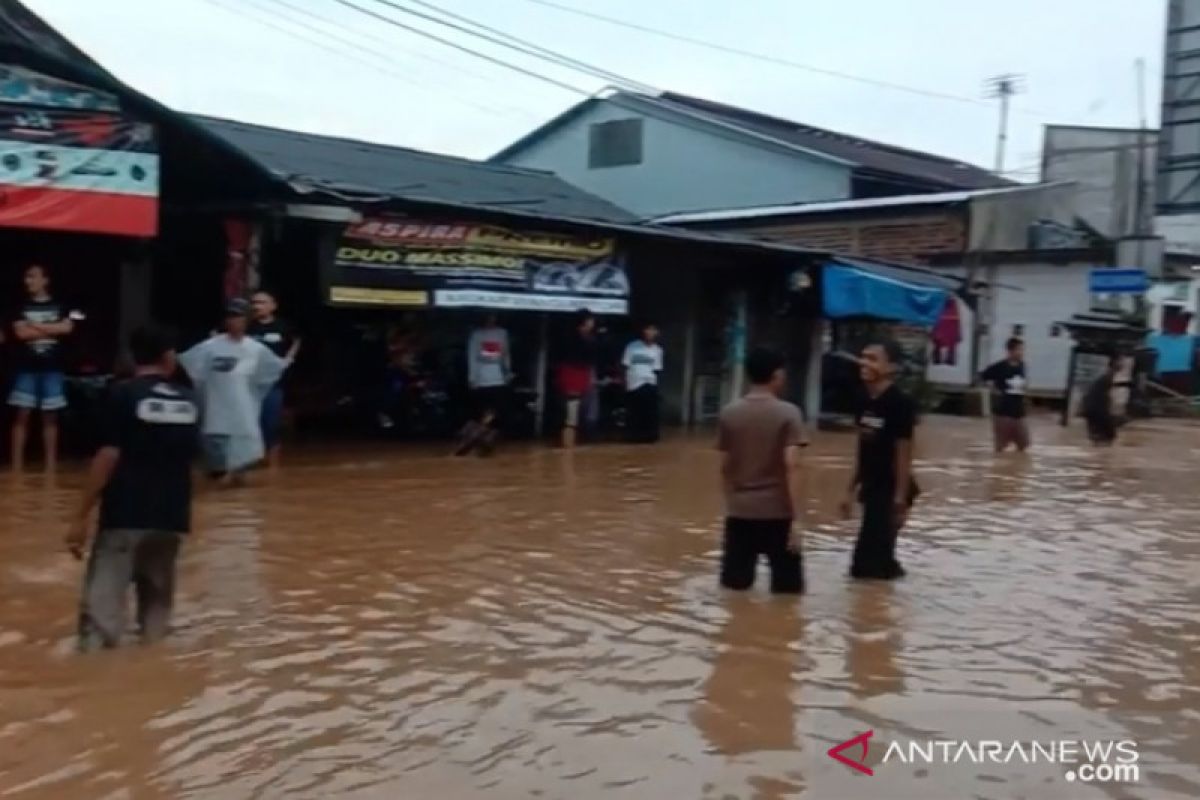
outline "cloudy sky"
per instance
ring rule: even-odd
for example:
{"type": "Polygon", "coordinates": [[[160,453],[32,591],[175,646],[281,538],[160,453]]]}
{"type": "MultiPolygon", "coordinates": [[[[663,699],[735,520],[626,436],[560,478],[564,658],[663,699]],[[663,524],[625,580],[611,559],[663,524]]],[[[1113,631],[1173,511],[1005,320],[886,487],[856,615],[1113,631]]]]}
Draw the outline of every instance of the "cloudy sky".
{"type": "MultiPolygon", "coordinates": [[[[391,0],[425,14],[446,10],[647,85],[700,95],[829,128],[991,165],[998,117],[993,103],[982,98],[989,75],[1019,73],[1026,90],[1015,102],[1008,168],[1021,178],[1035,178],[1043,124],[1050,122],[1120,126],[1137,124],[1136,59],[1145,58],[1150,119],[1156,121],[1166,0],[905,0],[549,0],[556,4],[792,63],[785,65],[723,53],[573,14],[530,0],[391,0]]],[[[484,157],[610,81],[561,68],[407,14],[378,0],[24,0],[36,11],[127,83],[178,109],[473,157],[484,157]],[[565,87],[507,69],[365,14],[353,5],[505,61],[565,87]]]]}

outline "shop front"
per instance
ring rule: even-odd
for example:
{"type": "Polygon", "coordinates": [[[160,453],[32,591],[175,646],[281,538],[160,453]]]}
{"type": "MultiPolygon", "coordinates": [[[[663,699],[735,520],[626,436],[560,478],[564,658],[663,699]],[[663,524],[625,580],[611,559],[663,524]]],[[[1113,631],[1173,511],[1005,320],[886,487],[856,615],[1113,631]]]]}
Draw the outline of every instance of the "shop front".
{"type": "Polygon", "coordinates": [[[471,412],[469,376],[473,363],[491,355],[470,352],[474,332],[490,324],[502,329],[507,346],[502,358],[512,380],[504,424],[512,436],[532,436],[554,424],[554,383],[550,378],[560,345],[570,334],[577,311],[588,310],[600,320],[601,342],[595,415],[599,428],[615,421],[611,397],[619,355],[617,335],[624,332],[631,297],[624,255],[615,237],[577,226],[575,230],[544,231],[534,223],[463,212],[364,212],[345,222],[291,221],[280,242],[266,244],[258,283],[276,293],[305,333],[305,346],[290,392],[301,424],[367,431],[404,438],[449,436],[471,412]]]}
{"type": "MultiPolygon", "coordinates": [[[[115,363],[123,314],[136,300],[133,284],[139,280],[149,259],[148,242],[157,234],[159,211],[159,154],[157,130],[112,92],[44,72],[18,62],[11,52],[0,64],[0,270],[5,356],[0,363],[0,380],[6,400],[17,374],[34,369],[65,373],[66,410],[60,414],[68,448],[87,447],[98,397],[115,363]],[[33,314],[70,316],[74,327],[71,334],[44,340],[20,341],[14,323],[33,314]],[[49,302],[35,312],[26,288],[26,272],[35,266],[49,279],[49,302]]],[[[41,389],[31,401],[40,408],[52,403],[41,389]]],[[[7,432],[12,412],[6,402],[2,425],[7,432]]]]}

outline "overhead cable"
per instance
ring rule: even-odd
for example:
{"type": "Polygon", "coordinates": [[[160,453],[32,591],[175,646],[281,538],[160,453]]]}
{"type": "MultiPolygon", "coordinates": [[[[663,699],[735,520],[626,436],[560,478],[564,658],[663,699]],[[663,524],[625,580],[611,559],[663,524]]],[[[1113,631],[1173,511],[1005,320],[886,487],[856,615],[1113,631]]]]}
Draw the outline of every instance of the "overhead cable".
{"type": "Polygon", "coordinates": [[[496,65],[580,96],[589,97],[591,93],[565,82],[520,66],[437,35],[418,27],[403,22],[346,0],[333,0],[333,2],[390,25],[496,65]]]}
{"type": "MultiPolygon", "coordinates": [[[[313,38],[278,23],[278,16],[244,0],[239,0],[237,5],[225,0],[203,0],[208,4],[294,39],[370,68],[380,73],[401,81],[423,91],[430,91],[427,87],[414,80],[411,76],[364,57],[361,52],[362,48],[356,45],[353,51],[331,45],[326,39],[338,40],[323,31],[316,31],[323,38],[313,38]],[[267,18],[249,12],[248,6],[263,14],[267,14],[267,18]]],[[[483,105],[461,97],[436,93],[490,114],[504,114],[502,110],[483,105]]],[[[288,20],[289,23],[314,30],[311,26],[307,26],[294,20],[288,20]]]]}
{"type": "Polygon", "coordinates": [[[610,82],[618,86],[630,88],[643,93],[656,94],[660,92],[657,87],[564,54],[497,28],[485,24],[471,18],[448,10],[426,0],[409,0],[407,1],[446,17],[450,21],[410,8],[394,0],[371,0],[376,3],[509,49],[610,82]]]}

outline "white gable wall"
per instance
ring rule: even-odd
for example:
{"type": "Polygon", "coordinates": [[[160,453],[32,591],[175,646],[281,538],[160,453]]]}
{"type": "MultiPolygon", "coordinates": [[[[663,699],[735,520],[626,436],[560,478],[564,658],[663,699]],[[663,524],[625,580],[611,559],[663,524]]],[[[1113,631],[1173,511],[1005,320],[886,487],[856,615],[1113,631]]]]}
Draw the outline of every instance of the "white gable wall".
{"type": "MultiPolygon", "coordinates": [[[[1065,396],[1072,341],[1068,332],[1060,326],[1055,336],[1055,325],[1067,320],[1074,314],[1088,311],[1092,301],[1088,288],[1088,274],[1097,265],[1090,263],[1053,264],[1037,262],[998,265],[993,271],[985,269],[985,275],[996,284],[992,305],[993,323],[981,343],[981,367],[1005,357],[1005,341],[1015,333],[1015,325],[1024,326],[1021,336],[1026,344],[1026,359],[1030,393],[1037,395],[1055,397],[1065,396]]],[[[969,386],[970,332],[974,321],[971,311],[960,303],[962,337],[956,366],[930,365],[927,374],[932,382],[950,387],[969,386]]],[[[962,267],[944,270],[951,274],[964,275],[962,267]]]]}
{"type": "Polygon", "coordinates": [[[645,217],[675,212],[850,198],[852,167],[767,143],[750,142],[740,135],[674,119],[672,114],[650,116],[610,101],[600,101],[504,160],[508,164],[554,172],[570,183],[645,217]],[[597,123],[632,118],[643,119],[643,163],[621,167],[589,168],[590,125],[597,123]]]}

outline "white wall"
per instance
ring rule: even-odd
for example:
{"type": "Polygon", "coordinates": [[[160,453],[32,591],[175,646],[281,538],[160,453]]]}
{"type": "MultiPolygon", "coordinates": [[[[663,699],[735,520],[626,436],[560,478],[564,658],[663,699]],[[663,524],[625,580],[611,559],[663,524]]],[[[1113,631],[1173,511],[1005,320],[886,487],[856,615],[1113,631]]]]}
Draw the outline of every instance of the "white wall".
{"type": "MultiPolygon", "coordinates": [[[[1035,263],[1015,263],[998,266],[986,273],[994,287],[985,320],[991,317],[989,332],[981,342],[981,368],[1005,356],[1004,343],[1014,332],[1014,326],[1022,324],[1030,392],[1036,395],[1059,397],[1065,395],[1072,340],[1066,329],[1059,328],[1057,337],[1051,332],[1056,323],[1066,321],[1074,314],[1088,311],[1092,301],[1087,287],[1089,271],[1096,265],[1089,263],[1057,264],[1035,263]]],[[[956,387],[969,385],[970,338],[973,315],[960,303],[963,336],[957,365],[953,367],[930,365],[927,375],[935,383],[956,387]]],[[[962,274],[961,267],[946,272],[962,274]]]]}
{"type": "Polygon", "coordinates": [[[645,217],[675,212],[849,198],[851,168],[815,156],[811,157],[767,143],[755,144],[736,134],[712,131],[674,118],[669,114],[651,116],[609,100],[601,102],[508,158],[505,163],[553,172],[572,184],[645,217]],[[643,163],[636,165],[591,169],[589,165],[589,131],[593,123],[632,118],[643,118],[643,163]]]}

